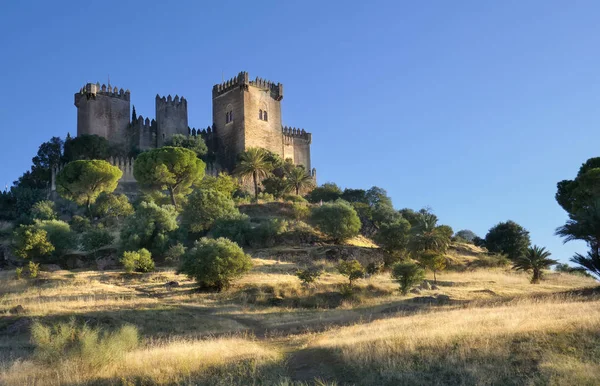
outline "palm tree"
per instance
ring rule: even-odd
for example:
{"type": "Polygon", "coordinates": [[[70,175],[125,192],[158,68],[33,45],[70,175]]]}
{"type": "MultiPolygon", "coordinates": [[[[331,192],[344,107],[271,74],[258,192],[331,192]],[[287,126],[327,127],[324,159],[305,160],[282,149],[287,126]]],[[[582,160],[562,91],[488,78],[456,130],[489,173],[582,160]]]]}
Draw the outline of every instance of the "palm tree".
{"type": "Polygon", "coordinates": [[[451,241],[449,237],[441,231],[437,224],[438,219],[434,214],[426,211],[422,211],[417,216],[417,223],[411,230],[412,236],[409,242],[409,249],[415,257],[426,251],[429,251],[443,253],[446,251],[451,241]]]}
{"type": "Polygon", "coordinates": [[[581,266],[596,276],[600,277],[600,256],[598,248],[592,248],[592,250],[588,251],[587,256],[582,255],[577,253],[569,260],[581,266]]]}
{"type": "Polygon", "coordinates": [[[289,187],[295,189],[295,194],[299,195],[300,190],[314,186],[314,179],[305,171],[304,167],[296,166],[287,173],[286,174],[287,183],[289,187]]]}
{"type": "Polygon", "coordinates": [[[253,181],[255,194],[255,199],[258,199],[258,187],[259,179],[261,180],[269,176],[274,166],[269,161],[267,151],[262,148],[250,148],[240,155],[239,162],[234,172],[234,174],[246,180],[251,177],[253,181]]]}
{"type": "Polygon", "coordinates": [[[532,284],[538,284],[542,277],[542,270],[547,269],[551,266],[557,264],[557,260],[547,258],[552,254],[543,247],[539,247],[536,245],[532,247],[529,247],[525,255],[514,259],[513,268],[517,270],[521,270],[527,272],[532,272],[533,275],[531,281],[532,284]]]}

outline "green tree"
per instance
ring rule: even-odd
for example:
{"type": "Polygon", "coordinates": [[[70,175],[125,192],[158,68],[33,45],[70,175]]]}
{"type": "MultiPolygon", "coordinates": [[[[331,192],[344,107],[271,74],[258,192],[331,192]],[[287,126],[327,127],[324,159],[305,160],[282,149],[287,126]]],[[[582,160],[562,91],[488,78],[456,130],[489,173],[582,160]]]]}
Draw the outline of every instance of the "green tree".
{"type": "Polygon", "coordinates": [[[313,208],[311,218],[312,222],[316,225],[319,230],[332,238],[338,243],[353,237],[357,235],[361,227],[361,222],[354,208],[347,203],[342,201],[338,201],[334,203],[328,203],[313,208]]]}
{"type": "Polygon", "coordinates": [[[341,275],[346,276],[349,280],[349,286],[352,287],[355,280],[359,279],[364,277],[365,271],[364,267],[356,260],[349,260],[347,261],[341,261],[337,267],[338,271],[341,275]]]}
{"type": "Polygon", "coordinates": [[[57,215],[55,209],[54,202],[47,200],[43,200],[34,204],[31,209],[31,218],[34,220],[57,220],[57,215]]]}
{"type": "Polygon", "coordinates": [[[411,234],[411,228],[410,223],[406,220],[401,218],[395,222],[382,224],[374,239],[390,257],[392,257],[391,261],[385,261],[389,264],[390,262],[398,259],[407,250],[411,234]]]}
{"type": "Polygon", "coordinates": [[[286,180],[289,187],[294,190],[296,195],[299,195],[300,191],[310,188],[314,186],[314,179],[306,171],[304,167],[300,166],[296,166],[287,173],[286,174],[286,180]]]}
{"type": "Polygon", "coordinates": [[[301,280],[303,285],[307,286],[312,284],[313,283],[321,276],[322,272],[322,270],[317,267],[310,267],[302,270],[298,270],[295,275],[301,280]]]}
{"type": "Polygon", "coordinates": [[[184,207],[181,215],[182,223],[189,232],[198,233],[210,229],[216,219],[224,217],[233,216],[239,214],[239,212],[231,198],[215,190],[196,190],[189,196],[188,201],[184,207]]]}
{"type": "Polygon", "coordinates": [[[222,172],[216,177],[207,175],[202,179],[198,185],[198,188],[202,190],[214,190],[219,192],[229,197],[233,197],[233,193],[240,187],[236,179],[227,173],[222,172]]]}
{"type": "Polygon", "coordinates": [[[451,228],[449,233],[449,230],[443,226],[438,226],[437,223],[438,219],[436,215],[428,211],[420,211],[416,217],[415,224],[412,228],[412,236],[409,243],[409,248],[413,256],[417,257],[421,254],[426,251],[434,252],[444,254],[450,244],[451,228]]]}
{"type": "Polygon", "coordinates": [[[513,269],[520,270],[527,272],[532,272],[531,284],[538,284],[542,278],[543,269],[549,269],[549,267],[557,263],[558,261],[547,258],[552,254],[544,248],[534,245],[533,247],[529,247],[524,255],[516,258],[513,263],[513,269]]]}
{"type": "Polygon", "coordinates": [[[130,251],[124,252],[121,261],[127,273],[138,272],[146,273],[154,271],[155,267],[155,263],[152,259],[151,253],[146,249],[143,248],[137,251],[130,251]]]}
{"type": "Polygon", "coordinates": [[[420,253],[418,259],[421,264],[427,269],[431,270],[434,275],[434,283],[437,283],[437,272],[444,270],[446,267],[447,261],[446,257],[442,254],[436,251],[427,250],[420,253]]]}
{"type": "Polygon", "coordinates": [[[188,149],[194,151],[199,159],[207,155],[208,149],[204,141],[201,136],[188,136],[180,134],[174,134],[165,142],[165,146],[180,147],[188,149]]]}
{"type": "Polygon", "coordinates": [[[121,231],[121,250],[127,251],[136,250],[143,248],[150,250],[153,255],[159,255],[165,252],[169,246],[170,234],[178,228],[177,219],[178,214],[176,210],[173,206],[167,205],[161,207],[153,203],[142,202],[138,207],[133,215],[127,218],[121,231]]]}
{"type": "Polygon", "coordinates": [[[416,285],[422,282],[424,278],[425,274],[423,269],[413,262],[398,262],[393,266],[392,273],[392,277],[399,283],[401,292],[405,296],[411,288],[416,285]]]}
{"type": "Polygon", "coordinates": [[[171,200],[173,206],[177,206],[176,195],[188,195],[191,191],[191,186],[200,182],[204,176],[205,170],[205,165],[203,161],[197,158],[196,153],[188,149],[177,147],[169,147],[167,146],[142,153],[136,159],[134,165],[134,176],[138,182],[147,188],[168,190],[171,200]]]}
{"type": "Polygon", "coordinates": [[[235,214],[237,215],[221,217],[216,219],[210,232],[213,238],[226,238],[235,242],[241,246],[249,245],[252,228],[249,217],[244,214],[235,214]]]}
{"type": "Polygon", "coordinates": [[[80,135],[75,138],[67,140],[64,144],[64,162],[70,162],[80,160],[108,160],[111,155],[111,150],[109,142],[106,138],[96,135],[80,135]]]}
{"type": "Polygon", "coordinates": [[[307,197],[308,201],[312,203],[326,202],[330,202],[338,200],[342,195],[342,191],[339,186],[334,183],[329,182],[321,185],[322,186],[317,187],[310,192],[307,197]]]}
{"type": "Polygon", "coordinates": [[[351,203],[363,203],[368,204],[367,196],[366,194],[366,190],[362,189],[357,189],[345,188],[341,196],[341,199],[351,203]]]}
{"type": "Polygon", "coordinates": [[[485,237],[485,246],[490,252],[506,254],[509,259],[513,260],[524,255],[530,244],[529,232],[521,226],[510,220],[508,221],[499,223],[489,230],[485,237]]]}
{"type": "Polygon", "coordinates": [[[183,257],[183,261],[178,273],[185,274],[196,281],[200,287],[207,288],[213,288],[219,291],[228,288],[234,279],[241,276],[250,270],[252,266],[251,258],[234,242],[224,238],[213,239],[203,238],[196,242],[193,248],[187,251],[183,257]]]}
{"type": "Polygon", "coordinates": [[[270,161],[268,152],[264,149],[260,148],[250,148],[240,155],[239,161],[234,172],[234,174],[246,180],[250,178],[252,179],[254,188],[255,198],[257,201],[259,191],[258,186],[259,182],[270,175],[273,168],[272,160],[270,161]]]}
{"type": "Polygon", "coordinates": [[[55,259],[58,259],[65,255],[68,251],[76,248],[78,243],[77,236],[74,232],[72,232],[68,223],[58,220],[36,220],[35,223],[36,228],[43,230],[47,233],[47,238],[54,247],[53,255],[55,259]]]}
{"type": "Polygon", "coordinates": [[[93,215],[101,219],[102,222],[106,225],[112,225],[120,222],[120,221],[134,213],[134,209],[126,195],[122,194],[102,193],[97,199],[92,208],[93,215]]]}
{"type": "Polygon", "coordinates": [[[282,198],[286,194],[291,191],[292,187],[288,183],[288,181],[284,178],[280,177],[273,175],[264,179],[262,182],[264,188],[264,192],[272,195],[276,198],[282,198]]]}
{"type": "Polygon", "coordinates": [[[58,192],[62,197],[73,201],[80,205],[85,205],[90,216],[91,216],[91,204],[93,204],[101,193],[111,193],[116,189],[119,180],[122,176],[122,171],[117,167],[105,161],[99,160],[82,160],[70,162],[58,174],[56,183],[58,192]]]}
{"type": "Polygon", "coordinates": [[[47,189],[50,184],[52,169],[57,167],[61,164],[61,160],[63,155],[63,149],[64,143],[60,137],[52,137],[49,141],[41,144],[35,157],[33,157],[31,170],[23,174],[15,184],[17,186],[22,188],[37,189],[47,189]]]}
{"type": "Polygon", "coordinates": [[[473,243],[477,236],[475,233],[470,230],[461,230],[457,232],[456,231],[455,237],[458,239],[463,240],[468,243],[473,243]]]}
{"type": "Polygon", "coordinates": [[[21,225],[14,233],[14,248],[13,250],[16,255],[25,259],[36,259],[50,255],[55,249],[48,239],[47,232],[32,225],[21,225]]]}
{"type": "Polygon", "coordinates": [[[81,237],[81,244],[84,251],[89,252],[96,256],[99,250],[104,247],[113,244],[115,238],[108,230],[101,228],[93,228],[85,232],[81,237]]]}

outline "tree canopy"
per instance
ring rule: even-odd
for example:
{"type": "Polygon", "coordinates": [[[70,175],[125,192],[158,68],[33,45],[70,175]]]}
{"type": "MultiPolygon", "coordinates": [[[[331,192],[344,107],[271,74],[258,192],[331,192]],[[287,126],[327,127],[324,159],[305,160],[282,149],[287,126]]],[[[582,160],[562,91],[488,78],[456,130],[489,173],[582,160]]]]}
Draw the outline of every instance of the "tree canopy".
{"type": "Polygon", "coordinates": [[[80,135],[75,138],[67,140],[64,144],[64,161],[69,162],[79,160],[107,160],[111,155],[111,147],[108,140],[106,138],[96,135],[80,135]]]}
{"type": "Polygon", "coordinates": [[[193,151],[196,153],[197,157],[202,158],[206,156],[208,152],[208,149],[205,142],[201,136],[188,136],[180,134],[174,134],[165,142],[165,146],[180,147],[188,149],[193,151]]]}
{"type": "Polygon", "coordinates": [[[485,236],[485,247],[491,252],[505,254],[511,260],[515,259],[524,255],[530,244],[529,232],[520,225],[513,221],[509,220],[508,221],[499,223],[491,228],[485,236]]]}
{"type": "Polygon", "coordinates": [[[246,180],[251,179],[254,187],[255,199],[258,199],[259,190],[258,185],[262,180],[270,175],[274,167],[273,164],[272,155],[264,149],[260,148],[250,148],[244,152],[240,154],[238,163],[234,172],[234,174],[246,180]]]}

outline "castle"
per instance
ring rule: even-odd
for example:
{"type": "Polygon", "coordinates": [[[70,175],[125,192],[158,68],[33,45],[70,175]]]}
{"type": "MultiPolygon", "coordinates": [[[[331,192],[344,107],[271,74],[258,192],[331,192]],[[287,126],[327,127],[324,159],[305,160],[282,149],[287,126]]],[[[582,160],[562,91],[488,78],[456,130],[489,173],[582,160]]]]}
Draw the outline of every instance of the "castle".
{"type": "MultiPolygon", "coordinates": [[[[183,97],[155,96],[155,119],[132,116],[130,108],[130,91],[104,85],[88,83],[74,95],[74,102],[77,109],[77,135],[94,134],[107,138],[112,145],[126,152],[133,149],[142,151],[162,146],[174,134],[202,136],[215,159],[209,166],[209,171],[215,173],[222,170],[232,172],[239,154],[252,147],[264,148],[286,159],[291,159],[295,165],[303,165],[312,176],[316,178],[316,170],[311,168],[310,146],[312,141],[312,135],[304,130],[282,125],[281,104],[283,97],[283,84],[257,78],[251,81],[247,72],[240,72],[237,76],[223,83],[214,85],[212,90],[213,124],[204,130],[190,128],[188,122],[188,101],[183,97]]],[[[131,169],[132,159],[111,160],[116,166],[129,165],[122,168],[125,178],[132,178],[131,169]]]]}

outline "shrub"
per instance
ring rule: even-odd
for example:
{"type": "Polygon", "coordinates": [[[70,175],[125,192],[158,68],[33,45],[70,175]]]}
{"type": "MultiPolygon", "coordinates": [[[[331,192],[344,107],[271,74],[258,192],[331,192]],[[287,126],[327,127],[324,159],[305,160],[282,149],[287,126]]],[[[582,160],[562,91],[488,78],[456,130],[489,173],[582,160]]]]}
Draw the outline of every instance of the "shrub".
{"type": "Polygon", "coordinates": [[[217,177],[206,175],[200,183],[199,182],[198,188],[202,190],[214,190],[219,192],[230,198],[232,197],[234,192],[239,188],[239,184],[235,178],[225,173],[221,172],[217,177]]]}
{"type": "Polygon", "coordinates": [[[329,203],[313,208],[311,219],[316,225],[320,231],[333,238],[335,242],[341,242],[357,235],[361,227],[361,222],[354,208],[347,203],[342,201],[333,203],[329,203]]]}
{"type": "Polygon", "coordinates": [[[133,214],[134,210],[126,195],[122,194],[102,193],[98,198],[92,209],[92,213],[102,221],[105,225],[109,226],[117,224],[123,219],[133,214]]]}
{"type": "Polygon", "coordinates": [[[473,243],[476,238],[478,238],[477,236],[474,232],[470,230],[465,229],[457,232],[456,231],[455,237],[456,239],[460,239],[467,243],[473,243]]]}
{"type": "Polygon", "coordinates": [[[15,255],[26,259],[43,257],[51,254],[55,249],[48,239],[46,231],[31,225],[20,225],[18,229],[14,233],[14,251],[15,255]]]}
{"type": "Polygon", "coordinates": [[[124,267],[127,273],[138,272],[144,273],[153,271],[155,269],[155,265],[152,259],[151,254],[147,249],[142,249],[135,251],[123,252],[123,258],[120,260],[124,267]]]}
{"type": "Polygon", "coordinates": [[[57,220],[35,220],[35,227],[37,228],[46,231],[48,239],[54,247],[54,250],[52,254],[55,258],[60,258],[69,250],[77,248],[77,235],[71,231],[69,224],[63,221],[57,220]]]}
{"type": "MultiPolygon", "coordinates": [[[[309,217],[311,212],[310,207],[304,203],[296,202],[292,205],[292,209],[293,217],[298,220],[303,220],[309,217]]],[[[293,196],[296,197],[300,197],[298,196],[293,196]]]]}
{"type": "Polygon", "coordinates": [[[169,248],[165,254],[165,261],[170,263],[179,264],[181,257],[185,254],[186,250],[185,246],[180,243],[176,243],[178,244],[173,245],[169,248]]]}
{"type": "Polygon", "coordinates": [[[530,244],[530,239],[529,232],[517,223],[510,221],[499,223],[491,228],[485,236],[485,246],[490,252],[506,254],[508,258],[512,260],[524,255],[526,252],[530,244]]]}
{"type": "Polygon", "coordinates": [[[36,360],[50,365],[66,359],[72,359],[91,369],[97,369],[123,359],[126,353],[138,347],[139,340],[137,328],[130,325],[126,325],[111,333],[84,325],[78,326],[73,318],[68,322],[62,322],[50,326],[44,325],[37,321],[32,324],[31,331],[31,341],[35,347],[34,356],[36,360]]]}
{"type": "Polygon", "coordinates": [[[251,247],[272,247],[276,242],[279,235],[286,231],[288,225],[287,221],[279,219],[271,219],[260,222],[260,224],[255,227],[250,229],[246,239],[251,247]]]}
{"type": "Polygon", "coordinates": [[[325,202],[329,202],[338,200],[342,195],[342,190],[334,183],[326,183],[312,190],[307,196],[308,201],[314,203],[325,202]]]}
{"type": "Polygon", "coordinates": [[[210,234],[215,238],[223,237],[233,241],[240,245],[247,245],[249,241],[248,239],[252,229],[249,216],[242,214],[237,215],[220,218],[215,221],[210,234]]]}
{"type": "Polygon", "coordinates": [[[369,263],[366,268],[366,273],[370,275],[378,274],[378,273],[382,272],[384,267],[384,263],[379,261],[375,261],[369,263]]]}
{"type": "Polygon", "coordinates": [[[309,285],[313,283],[321,276],[322,272],[323,271],[315,267],[311,267],[303,270],[299,270],[296,272],[296,276],[301,280],[304,285],[309,285]]]}
{"type": "Polygon", "coordinates": [[[189,232],[197,233],[205,231],[211,228],[214,222],[219,218],[237,215],[239,213],[232,199],[219,191],[213,190],[196,190],[188,197],[188,201],[183,210],[182,215],[182,223],[189,232]]]}
{"type": "Polygon", "coordinates": [[[301,221],[292,221],[287,224],[287,230],[278,237],[281,242],[294,245],[303,244],[313,244],[319,240],[319,234],[309,225],[301,221]]]}
{"type": "Polygon", "coordinates": [[[470,265],[476,268],[494,268],[505,267],[509,265],[510,261],[505,255],[497,254],[487,254],[485,255],[481,255],[475,260],[470,265]]]}
{"type": "Polygon", "coordinates": [[[84,251],[91,252],[96,254],[98,250],[105,246],[111,245],[114,241],[114,236],[109,232],[105,229],[101,228],[95,228],[91,229],[82,235],[81,240],[82,247],[84,251]]]}
{"type": "Polygon", "coordinates": [[[432,271],[434,275],[434,283],[437,283],[436,273],[446,268],[447,261],[446,257],[442,254],[435,251],[425,251],[420,254],[418,259],[422,266],[432,271]]]}
{"type": "Polygon", "coordinates": [[[70,225],[72,230],[78,233],[82,233],[85,232],[90,229],[91,226],[91,222],[89,218],[76,215],[72,217],[70,225]]]}
{"type": "Polygon", "coordinates": [[[287,194],[283,196],[283,199],[286,201],[294,203],[307,203],[308,201],[300,195],[287,194]]]}
{"type": "Polygon", "coordinates": [[[374,239],[391,258],[388,258],[388,267],[390,262],[395,261],[406,251],[409,241],[411,233],[411,224],[406,220],[402,218],[392,223],[385,223],[381,225],[379,230],[375,236],[374,239]]]}
{"type": "Polygon", "coordinates": [[[271,202],[276,201],[275,195],[263,192],[258,195],[258,200],[264,202],[271,202]]]}
{"type": "Polygon", "coordinates": [[[34,220],[57,220],[57,214],[56,214],[54,202],[48,200],[44,200],[36,203],[32,206],[31,211],[31,218],[34,220]]]}
{"type": "Polygon", "coordinates": [[[207,288],[213,288],[219,291],[228,288],[232,280],[250,270],[252,266],[252,261],[237,244],[230,240],[223,238],[213,239],[203,238],[196,242],[193,248],[187,251],[183,257],[183,261],[179,271],[194,279],[200,287],[207,288]]]}
{"type": "Polygon", "coordinates": [[[337,268],[339,273],[349,278],[349,286],[352,287],[354,280],[364,277],[365,271],[362,265],[356,260],[350,260],[346,261],[343,261],[338,264],[337,268]]]}
{"type": "Polygon", "coordinates": [[[29,277],[32,278],[37,278],[39,274],[40,268],[40,264],[38,263],[34,263],[33,261],[29,261],[28,265],[27,266],[27,272],[29,277]]]}
{"type": "Polygon", "coordinates": [[[18,267],[15,269],[16,279],[18,280],[22,279],[23,268],[22,267],[18,267]]]}
{"type": "Polygon", "coordinates": [[[141,248],[148,249],[153,255],[160,255],[164,253],[169,246],[170,234],[178,228],[177,219],[177,212],[174,206],[168,205],[162,206],[152,203],[142,202],[133,215],[127,218],[121,232],[121,250],[137,250],[141,248]]]}
{"type": "Polygon", "coordinates": [[[418,284],[423,281],[425,273],[423,269],[416,264],[412,262],[399,262],[394,265],[392,271],[392,277],[399,283],[401,292],[405,296],[412,287],[418,284]]]}

